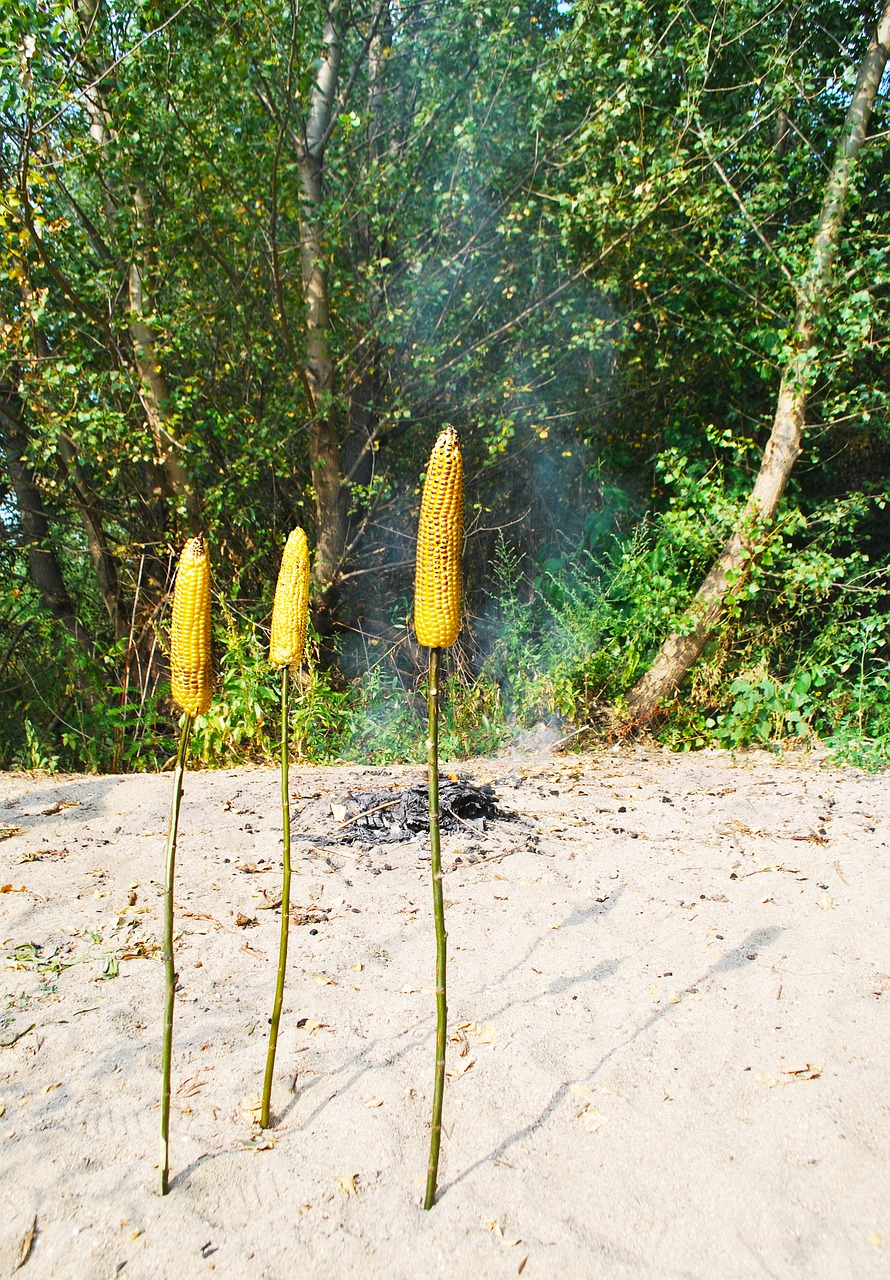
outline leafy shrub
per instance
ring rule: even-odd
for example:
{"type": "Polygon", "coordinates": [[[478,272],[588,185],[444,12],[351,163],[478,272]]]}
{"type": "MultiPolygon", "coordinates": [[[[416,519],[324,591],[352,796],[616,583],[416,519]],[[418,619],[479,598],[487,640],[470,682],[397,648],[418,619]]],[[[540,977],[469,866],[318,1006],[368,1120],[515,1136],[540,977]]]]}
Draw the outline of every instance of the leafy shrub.
{"type": "MultiPolygon", "coordinates": [[[[442,755],[454,759],[499,751],[517,731],[551,719],[596,728],[605,707],[619,705],[671,628],[681,628],[694,589],[739,512],[745,446],[726,446],[717,440],[727,457],[707,464],[669,449],[659,463],[667,497],[663,511],[634,519],[626,501],[601,482],[612,516],[611,535],[605,519],[587,521],[589,537],[573,543],[557,540],[535,557],[522,554],[500,535],[490,570],[491,596],[448,656],[440,725],[442,755]]],[[[890,759],[890,691],[886,672],[890,631],[890,569],[871,560],[869,540],[888,496],[878,489],[806,504],[798,494],[788,498],[751,573],[731,605],[728,623],[713,637],[658,729],[660,739],[677,750],[822,740],[842,759],[867,767],[883,767],[890,759]]],[[[139,683],[134,666],[127,675],[124,643],[107,640],[97,620],[96,655],[90,656],[44,614],[20,567],[0,596],[0,714],[6,728],[0,748],[0,768],[121,771],[160,768],[175,754],[176,718],[164,684],[139,683]]],[[[398,645],[372,660],[378,649],[369,645],[349,680],[331,662],[319,663],[317,638],[311,638],[291,709],[294,751],[306,761],[417,762],[425,760],[426,678],[398,645]]],[[[260,603],[246,607],[229,592],[215,610],[216,693],[211,708],[194,726],[194,760],[209,768],[277,758],[280,679],[269,667],[260,603]]],[[[392,607],[398,622],[409,607],[401,597],[392,607]]]]}

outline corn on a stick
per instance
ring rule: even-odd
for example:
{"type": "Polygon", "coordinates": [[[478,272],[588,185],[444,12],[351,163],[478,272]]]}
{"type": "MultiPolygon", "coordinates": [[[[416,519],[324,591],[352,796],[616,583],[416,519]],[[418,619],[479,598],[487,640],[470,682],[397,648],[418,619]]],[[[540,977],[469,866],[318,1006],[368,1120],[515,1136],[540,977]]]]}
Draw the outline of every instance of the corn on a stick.
{"type": "Polygon", "coordinates": [[[459,437],[453,428],[448,428],[439,435],[429,461],[422,497],[418,535],[415,596],[415,629],[419,642],[430,649],[427,753],[432,885],[436,942],[436,995],[437,1017],[435,1068],[430,1147],[424,1205],[426,1211],[435,1203],[441,1135],[447,1025],[446,970],[447,935],[445,930],[439,821],[438,776],[438,725],[441,648],[455,643],[460,627],[461,599],[461,565],[463,534],[463,477],[459,437]]]}
{"type": "Polygon", "coordinates": [[[176,980],[173,947],[174,916],[173,909],[173,892],[178,825],[188,744],[195,716],[207,710],[212,696],[210,637],[210,583],[209,562],[203,538],[197,536],[186,543],[179,561],[174,592],[171,634],[171,690],[173,698],[184,712],[175,766],[166,858],[163,951],[165,967],[165,992],[162,1055],[162,1082],[159,1192],[167,1195],[169,1172],[169,1123],[171,1088],[172,1033],[176,980]]]}
{"type": "Polygon", "coordinates": [[[297,527],[289,536],[283,555],[274,601],[270,643],[270,663],[282,667],[281,702],[281,745],[280,756],[283,845],[283,871],[279,959],[262,1098],[260,1125],[265,1128],[270,1125],[270,1102],[287,964],[291,870],[291,846],[288,777],[289,738],[288,681],[289,669],[298,667],[303,654],[308,614],[309,580],[309,554],[305,534],[297,527]]]}

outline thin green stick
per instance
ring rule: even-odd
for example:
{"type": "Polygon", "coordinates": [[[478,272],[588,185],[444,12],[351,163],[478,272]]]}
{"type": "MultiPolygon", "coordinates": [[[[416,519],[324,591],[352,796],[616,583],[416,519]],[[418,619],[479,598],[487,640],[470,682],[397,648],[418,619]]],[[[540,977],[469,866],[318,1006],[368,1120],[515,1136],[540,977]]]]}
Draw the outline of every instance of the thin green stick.
{"type": "Polygon", "coordinates": [[[177,975],[174,967],[173,938],[174,920],[173,891],[177,835],[187,749],[194,717],[184,714],[175,766],[166,860],[163,951],[165,967],[165,995],[162,1058],[162,1081],[159,1194],[165,1196],[168,1190],[169,1158],[169,1123],[171,1088],[172,1032],[177,975]]]}
{"type": "Polygon", "coordinates": [[[444,1090],[447,1018],[446,989],[446,957],[447,935],[445,930],[439,822],[438,727],[438,692],[441,650],[433,647],[430,652],[428,705],[429,727],[427,740],[431,865],[436,941],[436,994],[437,1016],[435,1072],[430,1149],[424,1209],[429,1210],[435,1202],[441,1134],[441,1121],[444,1090]]]}
{"type": "Polygon", "coordinates": [[[260,1123],[264,1129],[270,1126],[270,1100],[286,972],[289,928],[289,913],[291,878],[291,846],[289,790],[288,785],[289,729],[288,704],[288,666],[283,666],[282,671],[281,702],[281,792],[283,839],[283,872],[280,937],[278,970],[265,1072],[260,1123]]]}

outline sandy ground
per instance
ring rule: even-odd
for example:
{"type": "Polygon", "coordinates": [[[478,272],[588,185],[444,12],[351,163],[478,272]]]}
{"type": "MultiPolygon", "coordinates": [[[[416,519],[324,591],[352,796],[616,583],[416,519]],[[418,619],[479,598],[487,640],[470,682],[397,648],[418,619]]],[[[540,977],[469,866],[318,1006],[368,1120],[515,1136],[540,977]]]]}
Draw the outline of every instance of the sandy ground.
{"type": "MultiPolygon", "coordinates": [[[[428,862],[421,841],[373,849],[296,839],[290,961],[273,1105],[278,1125],[264,1138],[250,1112],[261,1086],[277,954],[280,833],[277,774],[267,769],[188,774],[183,807],[176,893],[179,990],[175,1026],[170,1195],[156,1196],[162,973],[158,945],[170,776],[0,778],[0,939],[5,966],[0,1058],[0,1274],[32,1278],[297,1277],[579,1277],[831,1277],[890,1277],[890,1127],[887,1054],[890,993],[890,792],[885,778],[758,754],[673,756],[624,749],[611,755],[475,760],[458,771],[476,782],[491,781],[514,820],[445,840],[450,1032],[439,1203],[427,1214],[419,1206],[428,1146],[434,1031],[434,949],[428,862]]],[[[328,834],[345,791],[424,781],[420,769],[293,768],[294,833],[328,834]]]]}

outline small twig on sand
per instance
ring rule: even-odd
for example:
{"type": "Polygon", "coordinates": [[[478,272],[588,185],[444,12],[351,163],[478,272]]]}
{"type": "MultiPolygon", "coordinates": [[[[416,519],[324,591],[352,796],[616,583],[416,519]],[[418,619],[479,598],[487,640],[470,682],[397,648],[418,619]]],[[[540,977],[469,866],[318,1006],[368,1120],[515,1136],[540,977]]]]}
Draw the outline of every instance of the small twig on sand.
{"type": "Polygon", "coordinates": [[[453,864],[447,871],[453,871],[458,870],[462,871],[466,870],[470,867],[483,867],[502,860],[507,857],[517,852],[525,846],[520,844],[512,848],[493,855],[485,855],[480,857],[478,862],[472,863],[468,862],[466,863],[462,862],[458,868],[453,864]]]}
{"type": "Polygon", "coordinates": [[[0,1042],[0,1048],[4,1048],[11,1047],[36,1027],[36,1023],[32,1023],[32,1024],[6,1041],[0,1042]]]}

